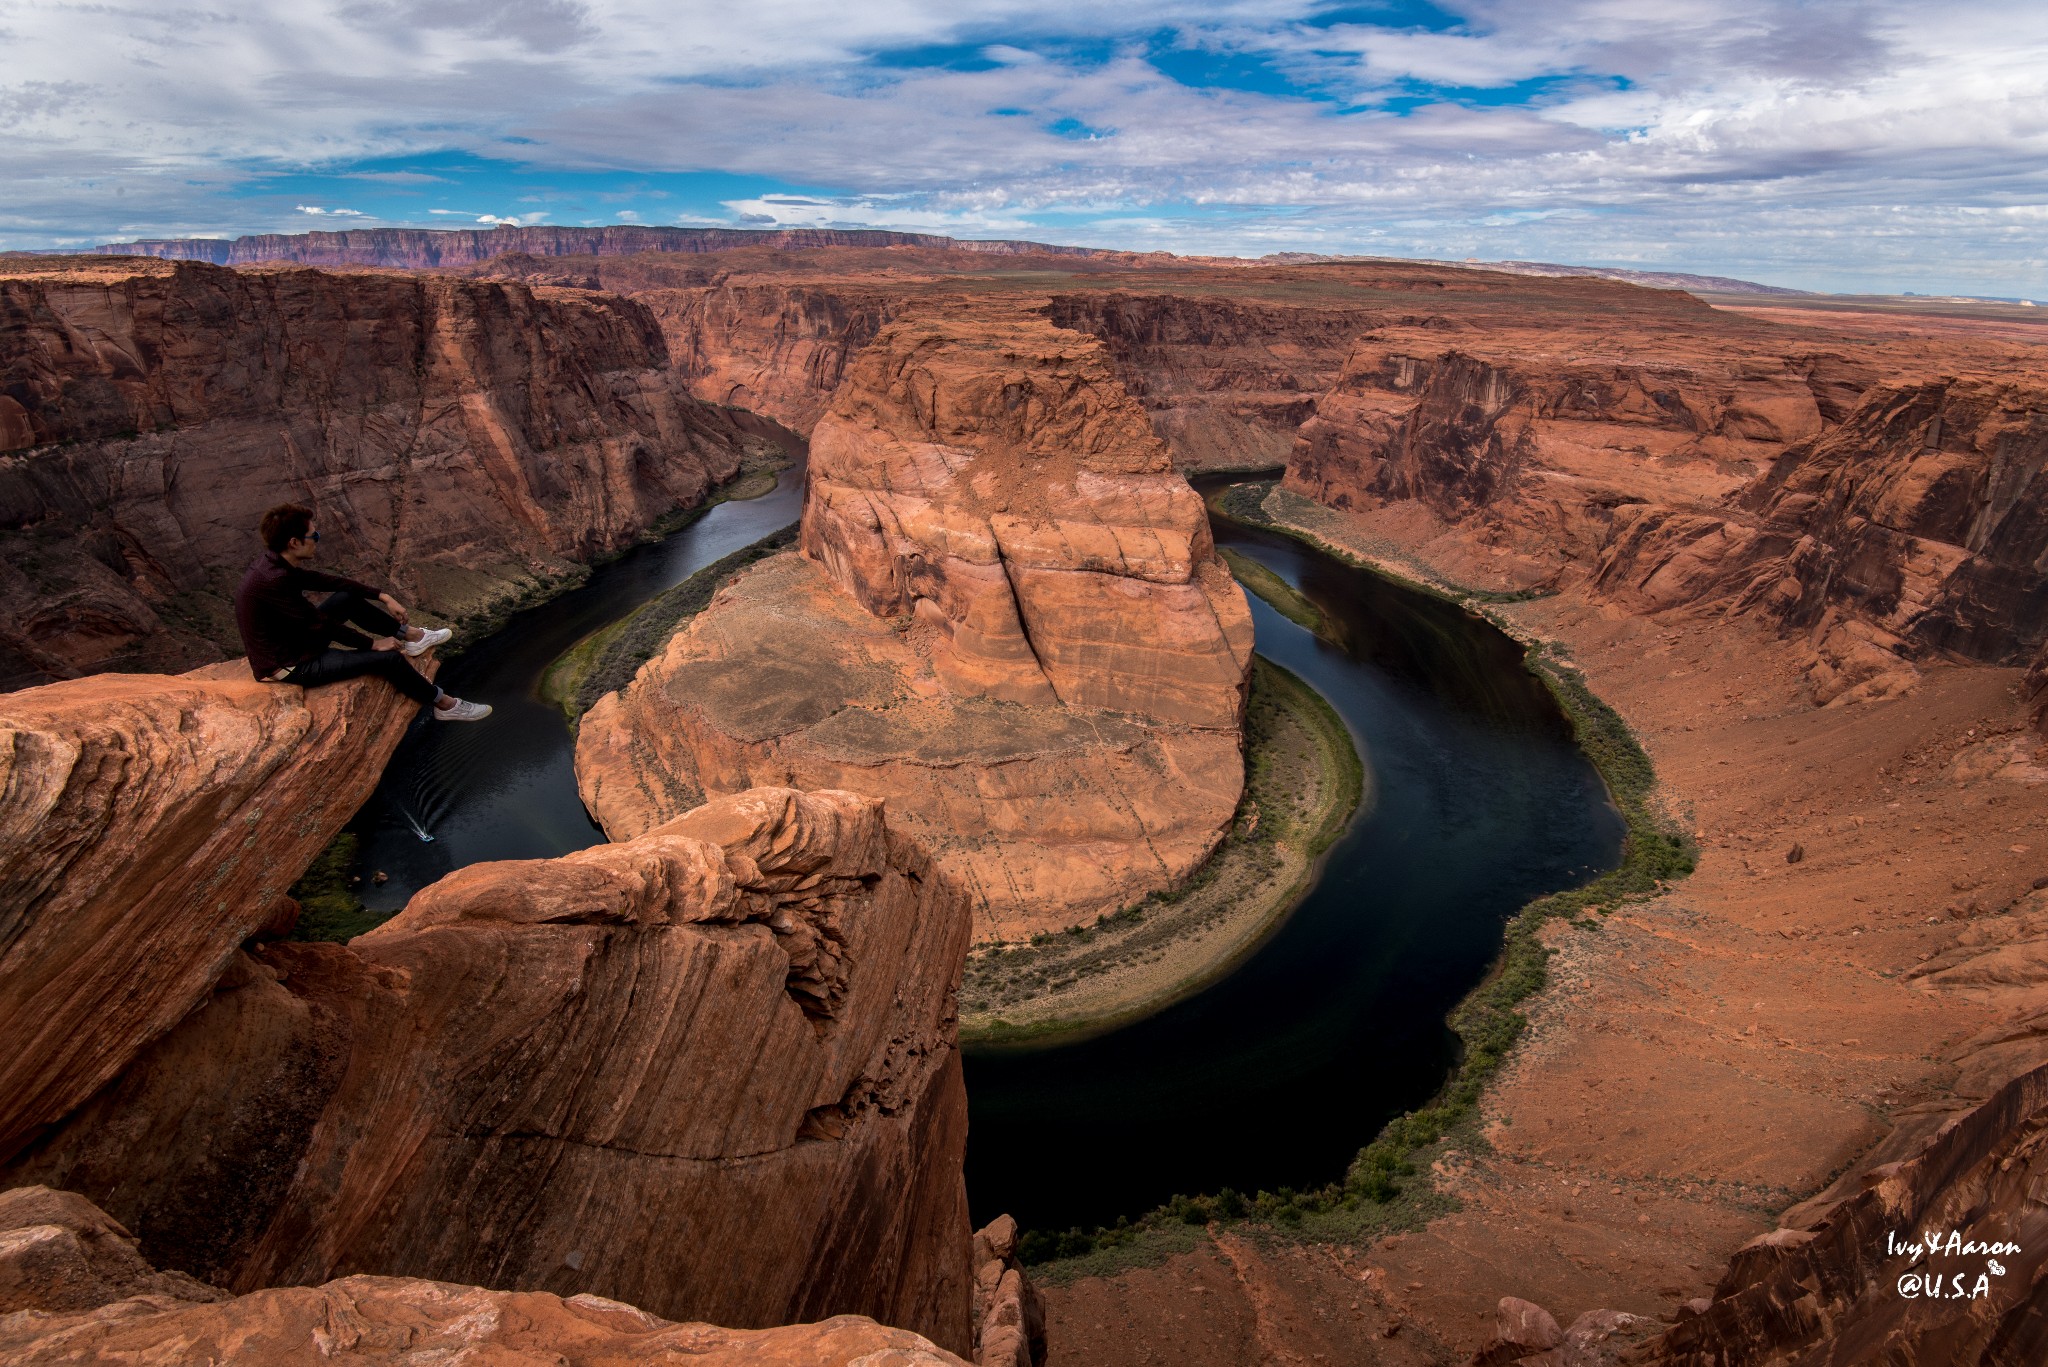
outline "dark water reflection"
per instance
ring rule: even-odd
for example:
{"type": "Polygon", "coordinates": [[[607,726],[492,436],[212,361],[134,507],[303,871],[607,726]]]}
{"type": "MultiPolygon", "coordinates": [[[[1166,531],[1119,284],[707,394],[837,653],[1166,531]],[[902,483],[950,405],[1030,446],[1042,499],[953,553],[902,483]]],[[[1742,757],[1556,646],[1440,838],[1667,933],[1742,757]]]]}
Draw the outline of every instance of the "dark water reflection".
{"type": "MultiPolygon", "coordinates": [[[[799,460],[763,498],[719,503],[690,526],[597,568],[583,586],[512,617],[505,627],[448,662],[437,680],[452,694],[493,705],[495,715],[480,724],[444,724],[422,718],[394,756],[373,798],[350,825],[362,841],[362,868],[388,874],[388,884],[363,887],[364,903],[378,910],[397,910],[419,889],[459,867],[486,860],[557,856],[601,842],[604,837],[579,801],[573,769],[574,736],[561,712],[538,698],[537,687],[548,665],[573,644],[699,570],[800,518],[805,469],[799,460]],[[421,828],[434,837],[430,844],[418,838],[421,828]]],[[[802,438],[750,415],[749,425],[801,458],[802,438]]]]}
{"type": "Polygon", "coordinates": [[[1525,670],[1512,640],[1456,607],[1338,563],[1294,541],[1215,517],[1216,540],[1262,562],[1302,591],[1333,623],[1338,642],[1323,641],[1253,599],[1258,650],[1314,684],[1351,725],[1378,791],[1377,803],[1332,850],[1323,878],[1280,930],[1238,971],[1199,995],[1115,1034],[1039,1053],[971,1055],[966,1066],[971,1118],[967,1182],[976,1223],[1008,1210],[1027,1227],[1057,1229],[1135,1215],[1178,1193],[1313,1187],[1341,1176],[1354,1153],[1387,1119],[1428,1099],[1446,1078],[1455,1045],[1443,1017],[1482,977],[1498,950],[1504,921],[1531,898],[1578,883],[1617,862],[1623,825],[1545,688],[1525,670]]]}

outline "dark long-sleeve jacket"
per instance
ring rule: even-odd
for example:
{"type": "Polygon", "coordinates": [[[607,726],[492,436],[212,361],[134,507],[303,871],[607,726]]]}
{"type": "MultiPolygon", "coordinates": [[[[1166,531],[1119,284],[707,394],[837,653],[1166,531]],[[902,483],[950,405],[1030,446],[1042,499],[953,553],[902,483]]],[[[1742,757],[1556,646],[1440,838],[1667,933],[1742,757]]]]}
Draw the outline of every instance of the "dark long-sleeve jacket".
{"type": "Polygon", "coordinates": [[[306,592],[352,591],[374,601],[380,590],[347,577],[289,564],[279,553],[266,550],[250,565],[235,594],[236,619],[253,675],[264,680],[279,671],[313,658],[326,648],[339,625],[305,597],[306,592]]]}

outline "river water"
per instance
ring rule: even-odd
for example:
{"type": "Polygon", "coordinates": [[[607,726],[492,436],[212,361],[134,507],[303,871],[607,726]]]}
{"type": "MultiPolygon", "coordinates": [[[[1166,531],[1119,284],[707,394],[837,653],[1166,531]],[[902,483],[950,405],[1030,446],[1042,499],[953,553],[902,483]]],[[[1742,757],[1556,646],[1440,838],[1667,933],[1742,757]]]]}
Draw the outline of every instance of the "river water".
{"type": "Polygon", "coordinates": [[[584,585],[512,616],[502,629],[449,660],[436,680],[451,694],[492,705],[495,714],[480,724],[448,724],[422,717],[396,752],[374,796],[349,826],[362,842],[363,902],[377,911],[396,911],[418,890],[457,868],[480,861],[558,856],[602,842],[605,836],[580,803],[573,770],[574,736],[562,713],[537,695],[541,677],[552,662],[578,641],[718,560],[798,520],[801,513],[805,450],[801,437],[755,418],[748,429],[779,441],[798,464],[781,473],[774,491],[757,499],[725,501],[660,542],[639,546],[595,569],[584,585]],[[388,875],[381,887],[368,882],[368,872],[388,875]]]}
{"type": "MultiPolygon", "coordinates": [[[[1444,1015],[1486,973],[1507,918],[1529,898],[1580,882],[1617,859],[1623,826],[1547,691],[1521,667],[1519,647],[1491,626],[1450,605],[1340,564],[1293,541],[1217,517],[1216,540],[1269,566],[1323,609],[1338,639],[1323,641],[1252,599],[1258,650],[1314,684],[1353,728],[1379,797],[1330,852],[1321,881],[1273,936],[1229,977],[1163,1013],[1104,1037],[1035,1053],[970,1055],[965,1066],[972,1115],[967,1180],[976,1223],[1008,1210],[1027,1228],[1087,1226],[1141,1213],[1176,1193],[1313,1187],[1334,1179],[1386,1119],[1430,1098],[1454,1059],[1444,1015]]],[[[713,562],[798,519],[804,482],[801,464],[763,498],[719,504],[690,526],[596,569],[584,586],[513,617],[502,630],[448,662],[440,680],[452,693],[492,704],[496,715],[478,726],[418,722],[352,827],[363,842],[362,866],[389,879],[363,891],[370,907],[389,911],[450,870],[483,860],[558,856],[603,840],[577,798],[570,727],[536,692],[546,666],[577,641],[713,562]]]]}

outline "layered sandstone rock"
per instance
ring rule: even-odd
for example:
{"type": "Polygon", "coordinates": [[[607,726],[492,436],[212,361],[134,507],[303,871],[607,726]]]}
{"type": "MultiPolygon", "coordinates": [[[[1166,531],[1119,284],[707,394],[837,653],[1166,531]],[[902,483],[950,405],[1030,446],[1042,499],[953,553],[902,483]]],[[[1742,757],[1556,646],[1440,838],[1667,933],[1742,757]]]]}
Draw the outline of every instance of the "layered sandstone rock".
{"type": "Polygon", "coordinates": [[[962,1176],[966,1108],[954,1038],[955,996],[969,929],[963,898],[883,822],[880,803],[848,794],[763,790],[709,804],[636,840],[552,860],[474,865],[421,892],[397,918],[349,945],[272,944],[242,958],[197,1012],[7,1170],[7,1179],[77,1189],[136,1232],[154,1259],[243,1291],[368,1272],[626,1299],[655,1312],[751,1327],[858,1312],[918,1330],[965,1353],[972,1341],[968,1229],[962,1176]]]}
{"type": "Polygon", "coordinates": [[[412,1278],[354,1276],[320,1285],[260,1291],[233,1298],[188,1277],[152,1270],[123,1228],[77,1195],[32,1186],[0,1194],[0,1355],[15,1365],[114,1361],[156,1367],[231,1360],[252,1367],[319,1361],[349,1363],[434,1362],[551,1363],[577,1367],[622,1367],[623,1363],[733,1367],[961,1367],[961,1360],[917,1335],[853,1315],[755,1332],[672,1322],[599,1296],[499,1291],[412,1278]]]}
{"type": "Polygon", "coordinates": [[[256,549],[253,527],[264,508],[289,498],[317,505],[328,562],[446,616],[470,614],[577,571],[578,562],[628,543],[738,469],[742,439],[729,414],[695,400],[672,370],[654,318],[628,301],[506,284],[366,273],[237,272],[193,264],[42,258],[0,269],[0,446],[17,453],[0,466],[0,686],[118,668],[181,668],[219,655],[234,635],[226,598],[256,549]]]}
{"type": "Polygon", "coordinates": [[[700,398],[761,412],[796,431],[808,434],[824,414],[854,354],[867,344],[892,316],[895,304],[885,296],[841,288],[763,283],[690,290],[651,290],[637,294],[661,324],[677,369],[700,398]]]}
{"type": "Polygon", "coordinates": [[[1488,520],[1552,570],[1598,552],[1613,508],[1644,501],[1720,497],[1797,441],[1820,433],[1823,397],[1815,393],[1818,363],[1732,354],[1632,356],[1567,333],[1511,347],[1476,339],[1453,346],[1426,338],[1363,339],[1301,433],[1289,461],[1287,486],[1334,508],[1363,509],[1413,501],[1444,521],[1488,520]]]}
{"type": "Polygon", "coordinates": [[[1913,660],[1941,654],[2000,664],[2025,663],[2048,635],[2037,562],[2048,546],[2048,515],[2034,477],[2048,458],[2039,382],[1949,376],[1898,382],[1899,356],[1847,357],[1798,335],[1719,336],[1720,323],[1683,342],[1647,326],[1597,338],[1575,323],[1546,336],[1512,331],[1450,344],[1402,329],[1367,335],[1299,433],[1285,484],[1334,509],[1365,513],[1403,543],[1431,545],[1459,579],[1512,587],[1590,582],[1595,592],[1631,612],[1698,610],[1760,615],[1806,643],[1817,701],[1890,697],[1919,677],[1913,660]]]}
{"type": "Polygon", "coordinates": [[[1043,1363],[1048,1353],[1043,1306],[1017,1255],[1017,1227],[1013,1218],[1005,1214],[974,1235],[973,1256],[975,1271],[974,1304],[976,1328],[976,1360],[983,1367],[1030,1367],[1043,1363]]]}
{"type": "Polygon", "coordinates": [[[801,546],[845,592],[876,616],[908,615],[933,629],[933,669],[956,695],[1127,713],[1229,731],[1241,723],[1252,633],[1244,598],[1215,554],[1202,502],[1170,466],[1140,412],[1105,369],[1100,348],[1059,330],[1028,324],[953,325],[929,322],[899,325],[862,357],[824,422],[815,431],[801,546]]]}
{"type": "Polygon", "coordinates": [[[206,998],[245,940],[272,920],[287,889],[367,797],[417,708],[381,681],[369,680],[313,690],[252,682],[239,661],[180,677],[104,675],[0,695],[0,1003],[0,1163],[113,1079],[206,998]]]}
{"type": "Polygon", "coordinates": [[[982,934],[1011,935],[1074,924],[1183,877],[1205,857],[1232,816],[1243,781],[1238,738],[1251,645],[1249,610],[1209,544],[1205,514],[1092,342],[1044,324],[897,322],[863,353],[815,436],[802,542],[806,554],[767,561],[732,584],[623,691],[594,706],[581,725],[577,768],[586,803],[615,838],[634,835],[711,794],[764,782],[843,787],[886,797],[893,817],[974,893],[982,934]]]}

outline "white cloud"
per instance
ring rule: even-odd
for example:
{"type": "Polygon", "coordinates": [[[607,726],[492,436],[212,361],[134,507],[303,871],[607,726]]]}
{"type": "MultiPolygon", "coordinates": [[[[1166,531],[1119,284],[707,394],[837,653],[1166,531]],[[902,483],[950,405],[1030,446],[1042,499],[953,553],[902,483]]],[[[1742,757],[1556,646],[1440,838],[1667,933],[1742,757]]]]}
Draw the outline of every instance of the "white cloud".
{"type": "Polygon", "coordinates": [[[296,206],[296,211],[303,214],[318,216],[361,217],[365,216],[361,211],[351,208],[328,208],[310,205],[301,204],[296,206]]]}
{"type": "MultiPolygon", "coordinates": [[[[308,0],[296,6],[213,0],[204,9],[19,0],[9,11],[11,69],[37,78],[0,82],[0,246],[222,227],[220,194],[260,172],[456,149],[544,166],[660,172],[711,168],[834,189],[814,202],[734,200],[733,211],[766,222],[857,222],[1042,236],[1057,221],[1061,236],[1199,249],[1469,241],[1475,254],[1643,259],[1817,282],[1851,272],[1947,271],[2006,285],[1995,293],[2048,294],[2033,211],[2048,194],[2048,11],[2032,0],[1550,0],[1468,0],[1463,25],[1442,34],[1306,24],[1311,0],[1085,6],[1066,0],[766,1],[737,22],[707,6],[642,0],[308,0]],[[1346,116],[1328,102],[1178,86],[1145,61],[1144,38],[1167,29],[1186,47],[1263,60],[1368,106],[1346,116]],[[1394,96],[1541,81],[1533,106],[1441,102],[1400,117],[1371,107],[1394,96]],[[996,65],[983,71],[876,65],[868,53],[947,43],[996,65]],[[1111,40],[1107,59],[1076,60],[1047,38],[1111,40]],[[1066,120],[1106,136],[1058,137],[1050,129],[1066,120]]],[[[436,178],[403,170],[348,173],[414,187],[436,178]]],[[[483,223],[540,221],[538,216],[433,212],[483,223]]]]}

